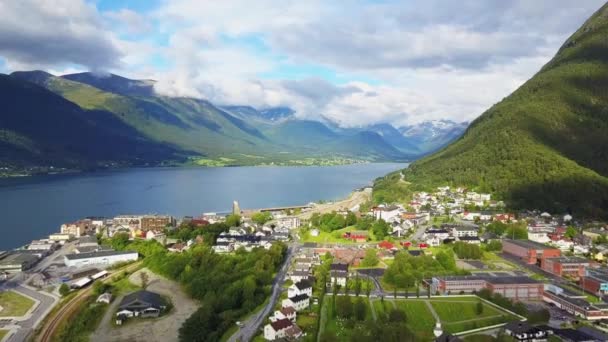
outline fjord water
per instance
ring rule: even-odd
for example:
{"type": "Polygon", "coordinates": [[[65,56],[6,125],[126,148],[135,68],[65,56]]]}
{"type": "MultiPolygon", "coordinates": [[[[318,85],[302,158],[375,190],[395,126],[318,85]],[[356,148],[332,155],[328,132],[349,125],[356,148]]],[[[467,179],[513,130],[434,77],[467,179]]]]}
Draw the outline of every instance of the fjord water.
{"type": "Polygon", "coordinates": [[[0,179],[0,250],[17,247],[57,231],[62,223],[90,216],[101,216],[110,217],[121,214],[144,214],[148,213],[167,214],[179,217],[188,215],[196,216],[206,212],[229,212],[233,200],[238,200],[242,209],[306,204],[312,201],[340,199],[348,195],[353,189],[371,184],[375,178],[405,167],[405,164],[387,163],[374,163],[337,166],[313,167],[241,167],[219,168],[164,168],[132,169],[81,174],[0,179]]]}

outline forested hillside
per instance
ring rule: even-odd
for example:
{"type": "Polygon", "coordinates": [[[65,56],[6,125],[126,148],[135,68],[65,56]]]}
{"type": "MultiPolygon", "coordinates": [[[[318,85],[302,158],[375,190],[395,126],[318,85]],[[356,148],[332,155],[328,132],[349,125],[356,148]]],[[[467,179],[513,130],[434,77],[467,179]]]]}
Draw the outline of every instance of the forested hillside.
{"type": "Polygon", "coordinates": [[[575,33],[562,46],[555,57],[532,78],[512,94],[488,110],[473,122],[462,137],[441,151],[414,163],[400,175],[394,174],[376,181],[376,200],[406,198],[408,192],[417,187],[430,187],[447,184],[468,186],[497,194],[505,199],[515,208],[535,208],[557,212],[571,211],[577,215],[608,216],[608,113],[608,11],[608,5],[604,5],[575,33]]]}

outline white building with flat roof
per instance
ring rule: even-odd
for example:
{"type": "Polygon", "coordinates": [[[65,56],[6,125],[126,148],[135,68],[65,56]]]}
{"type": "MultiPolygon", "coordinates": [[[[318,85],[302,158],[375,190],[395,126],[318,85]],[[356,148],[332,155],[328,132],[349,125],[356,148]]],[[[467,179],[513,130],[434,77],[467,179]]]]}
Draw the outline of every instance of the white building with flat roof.
{"type": "Polygon", "coordinates": [[[138,253],[134,251],[115,251],[112,250],[108,251],[100,251],[88,253],[70,254],[64,256],[64,262],[67,267],[81,267],[91,265],[110,265],[121,262],[137,261],[138,257],[138,253]]]}

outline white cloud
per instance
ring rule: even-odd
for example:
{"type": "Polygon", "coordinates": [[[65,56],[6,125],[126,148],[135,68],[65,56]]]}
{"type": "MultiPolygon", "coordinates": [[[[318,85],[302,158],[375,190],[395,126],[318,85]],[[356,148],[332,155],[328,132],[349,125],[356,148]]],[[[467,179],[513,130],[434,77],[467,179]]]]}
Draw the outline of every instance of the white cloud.
{"type": "Polygon", "coordinates": [[[0,12],[2,16],[0,23],[0,55],[5,58],[9,67],[26,69],[35,68],[47,68],[75,64],[94,69],[120,66],[121,53],[113,42],[112,34],[104,29],[102,22],[95,7],[81,0],[63,0],[47,1],[25,0],[16,1],[2,0],[0,4],[0,12]]]}

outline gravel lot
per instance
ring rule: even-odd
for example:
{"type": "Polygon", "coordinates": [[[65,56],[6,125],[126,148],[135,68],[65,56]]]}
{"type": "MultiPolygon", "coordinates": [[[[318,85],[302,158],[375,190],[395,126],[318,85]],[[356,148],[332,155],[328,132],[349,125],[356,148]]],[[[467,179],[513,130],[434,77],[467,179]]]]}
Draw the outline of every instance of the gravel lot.
{"type": "Polygon", "coordinates": [[[178,283],[159,276],[146,269],[143,269],[129,276],[130,281],[136,284],[140,284],[140,278],[139,273],[143,271],[148,273],[150,281],[147,290],[158,293],[171,299],[173,306],[172,311],[165,316],[156,319],[152,318],[148,319],[138,319],[128,322],[122,326],[114,326],[113,321],[114,315],[119,304],[120,298],[115,299],[95,333],[91,337],[92,342],[128,341],[163,342],[178,341],[178,331],[183,323],[198,307],[198,303],[189,297],[181,288],[178,283]]]}

